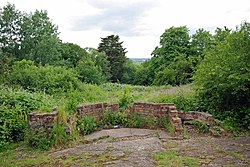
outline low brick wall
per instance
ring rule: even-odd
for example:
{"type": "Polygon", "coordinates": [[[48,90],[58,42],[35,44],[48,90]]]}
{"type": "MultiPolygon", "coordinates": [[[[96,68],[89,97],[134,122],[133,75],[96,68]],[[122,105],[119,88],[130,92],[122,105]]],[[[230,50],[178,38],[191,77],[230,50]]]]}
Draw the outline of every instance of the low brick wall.
{"type": "MultiPolygon", "coordinates": [[[[135,112],[142,116],[147,116],[151,117],[152,116],[159,118],[163,116],[168,116],[172,125],[174,126],[176,132],[182,132],[183,128],[182,124],[187,124],[192,123],[193,120],[204,122],[210,125],[214,123],[214,119],[212,115],[206,113],[190,111],[190,112],[177,111],[175,105],[171,103],[153,103],[141,102],[139,103],[135,103],[126,110],[128,112],[135,112]]],[[[103,112],[109,110],[115,112],[119,111],[119,104],[96,103],[97,104],[92,104],[80,105],[76,110],[76,116],[81,117],[85,115],[89,115],[98,117],[102,116],[103,112]]],[[[36,128],[43,127],[47,129],[55,124],[58,116],[58,111],[54,110],[53,112],[40,114],[35,112],[28,115],[28,123],[30,128],[36,128]]],[[[72,122],[69,124],[73,124],[73,122],[77,119],[72,117],[68,122],[72,122]]],[[[68,128],[70,132],[70,127],[68,127],[68,128]]]]}
{"type": "Polygon", "coordinates": [[[78,117],[81,117],[85,115],[97,116],[98,117],[102,115],[104,111],[110,110],[111,111],[115,112],[119,111],[119,104],[115,104],[99,103],[95,103],[97,104],[93,104],[79,105],[81,106],[77,107],[76,112],[78,117]]]}
{"type": "Polygon", "coordinates": [[[58,114],[58,111],[54,110],[56,111],[54,111],[50,113],[39,113],[35,112],[31,113],[28,114],[28,126],[31,128],[35,128],[33,129],[42,127],[46,128],[49,127],[53,127],[53,126],[56,122],[58,114]]]}
{"type": "Polygon", "coordinates": [[[154,116],[156,117],[169,116],[170,121],[174,127],[176,132],[180,132],[183,130],[181,118],[179,118],[178,113],[177,109],[176,111],[176,106],[172,103],[149,103],[141,102],[139,103],[134,103],[133,107],[132,105],[133,112],[135,112],[143,116],[154,116]]]}
{"type": "Polygon", "coordinates": [[[210,125],[214,124],[214,119],[212,115],[207,113],[201,112],[191,111],[187,112],[183,111],[179,111],[178,114],[178,115],[181,119],[184,125],[185,124],[191,124],[192,121],[195,120],[206,123],[206,124],[210,125]]]}
{"type": "Polygon", "coordinates": [[[134,103],[132,107],[132,111],[138,113],[139,115],[146,116],[154,116],[159,117],[167,114],[168,112],[168,104],[164,104],[150,103],[144,102],[140,102],[138,103],[134,103]]]}

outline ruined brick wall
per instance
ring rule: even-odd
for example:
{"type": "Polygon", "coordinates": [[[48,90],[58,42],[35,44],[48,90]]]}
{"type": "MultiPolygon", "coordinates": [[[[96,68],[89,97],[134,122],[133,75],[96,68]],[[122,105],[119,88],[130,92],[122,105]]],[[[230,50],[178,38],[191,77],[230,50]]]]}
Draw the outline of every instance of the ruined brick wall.
{"type": "Polygon", "coordinates": [[[192,124],[191,122],[194,120],[206,123],[206,124],[211,125],[214,123],[214,119],[212,115],[207,113],[201,112],[191,111],[187,112],[183,111],[179,111],[178,114],[178,115],[181,119],[184,125],[185,124],[192,124]]]}
{"type": "Polygon", "coordinates": [[[94,104],[88,104],[80,105],[76,110],[77,116],[81,117],[85,115],[97,116],[97,117],[102,115],[104,111],[107,111],[108,110],[116,112],[119,111],[119,105],[117,104],[98,103],[94,104]]]}
{"type": "MultiPolygon", "coordinates": [[[[168,116],[172,125],[174,126],[176,132],[182,132],[183,128],[182,124],[187,124],[194,120],[195,120],[207,123],[209,125],[213,124],[214,120],[212,115],[206,113],[190,111],[190,112],[177,111],[175,105],[170,103],[153,103],[141,102],[139,103],[135,103],[127,109],[128,112],[135,112],[142,116],[153,116],[159,118],[163,116],[168,116]]],[[[80,105],[76,110],[77,117],[81,117],[85,115],[89,115],[98,117],[102,116],[103,112],[109,110],[115,112],[119,111],[119,104],[96,103],[97,104],[92,104],[80,105]]],[[[45,128],[52,127],[56,122],[58,114],[58,111],[54,111],[49,113],[38,114],[40,113],[30,113],[28,116],[28,123],[30,128],[34,128],[45,127],[45,128]]],[[[76,121],[76,117],[70,121],[76,121]]]]}
{"type": "Polygon", "coordinates": [[[37,112],[29,113],[28,116],[28,126],[31,128],[48,127],[52,127],[56,122],[58,114],[58,111],[54,110],[56,111],[54,111],[50,113],[35,113],[37,112]]]}
{"type": "Polygon", "coordinates": [[[180,119],[175,105],[171,103],[149,103],[141,102],[139,103],[134,103],[133,108],[132,106],[133,112],[135,112],[139,114],[139,115],[146,116],[150,116],[161,117],[165,115],[169,117],[171,123],[174,127],[176,132],[180,132],[183,130],[181,117],[180,119]]]}

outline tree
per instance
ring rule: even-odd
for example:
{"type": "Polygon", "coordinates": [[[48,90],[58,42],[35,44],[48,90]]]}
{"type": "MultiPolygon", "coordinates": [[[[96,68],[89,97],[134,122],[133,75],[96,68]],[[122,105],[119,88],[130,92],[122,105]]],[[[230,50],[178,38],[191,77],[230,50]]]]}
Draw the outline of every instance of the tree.
{"type": "Polygon", "coordinates": [[[49,36],[47,37],[41,38],[41,40],[37,42],[36,46],[33,49],[32,47],[30,51],[25,57],[28,59],[33,60],[36,64],[47,65],[45,64],[56,65],[60,65],[60,61],[62,60],[62,56],[60,52],[59,53],[60,47],[59,39],[57,37],[53,36],[49,36]]]}
{"type": "Polygon", "coordinates": [[[168,29],[166,29],[164,33],[161,35],[160,40],[160,46],[155,48],[155,49],[152,53],[153,56],[156,57],[161,57],[165,59],[164,63],[170,64],[172,60],[173,60],[176,55],[177,57],[179,53],[188,55],[189,51],[189,40],[190,42],[189,32],[188,28],[186,26],[182,26],[180,27],[172,27],[168,29]]]}
{"type": "Polygon", "coordinates": [[[168,29],[161,35],[160,40],[160,46],[155,48],[155,49],[152,53],[153,57],[151,62],[154,69],[150,69],[156,71],[153,80],[153,84],[160,85],[167,85],[165,84],[178,85],[188,83],[191,76],[192,71],[190,71],[191,67],[188,59],[191,54],[190,43],[189,31],[185,25],[180,27],[172,27],[168,29]]]}
{"type": "Polygon", "coordinates": [[[95,65],[95,63],[91,58],[89,55],[88,57],[84,58],[84,59],[79,61],[77,65],[76,69],[79,75],[79,79],[83,82],[88,83],[92,83],[99,84],[104,82],[105,80],[105,78],[102,73],[100,68],[99,67],[95,65]]]}
{"type": "Polygon", "coordinates": [[[16,10],[14,5],[8,4],[5,7],[1,8],[0,9],[0,47],[2,48],[2,52],[7,55],[7,54],[12,55],[16,55],[18,54],[18,50],[20,46],[21,41],[21,37],[20,33],[21,29],[21,25],[23,18],[23,17],[22,13],[18,10],[16,10]]]}
{"type": "Polygon", "coordinates": [[[111,78],[110,78],[112,82],[117,82],[121,81],[122,76],[124,71],[124,63],[125,63],[127,59],[125,55],[126,53],[125,48],[123,48],[122,43],[124,42],[119,42],[120,39],[118,35],[111,35],[104,38],[101,38],[101,42],[98,47],[98,51],[103,52],[108,56],[107,59],[108,60],[110,64],[111,74],[111,78]]]}
{"type": "Polygon", "coordinates": [[[62,65],[72,68],[77,66],[77,63],[82,59],[87,58],[85,57],[89,56],[86,50],[80,47],[79,45],[71,43],[61,43],[61,45],[60,52],[62,56],[62,60],[61,61],[62,65]]]}
{"type": "Polygon", "coordinates": [[[214,38],[210,32],[205,30],[202,28],[200,29],[198,29],[195,34],[192,35],[191,42],[191,52],[192,52],[190,57],[189,58],[192,63],[194,68],[204,59],[205,53],[206,50],[211,49],[214,43],[214,38]]]}
{"type": "MultiPolygon", "coordinates": [[[[45,56],[43,55],[39,55],[39,53],[34,52],[33,50],[37,50],[41,45],[45,46],[51,50],[55,53],[50,53],[50,55],[54,57],[53,60],[57,56],[59,56],[58,48],[59,43],[60,41],[58,37],[59,33],[57,31],[57,26],[54,25],[48,16],[48,15],[47,11],[40,11],[36,10],[34,13],[26,14],[24,14],[23,22],[22,22],[20,31],[21,41],[20,53],[21,53],[20,59],[24,59],[22,58],[28,59],[35,60],[36,63],[39,63],[37,57],[45,56]],[[31,55],[30,51],[31,53],[33,51],[33,52],[31,55]],[[51,44],[49,43],[52,42],[51,44]]],[[[40,58],[41,61],[43,59],[41,58],[40,58]]]]}
{"type": "Polygon", "coordinates": [[[91,56],[93,61],[94,61],[96,66],[101,70],[102,74],[105,78],[105,81],[109,81],[111,76],[110,62],[107,60],[108,56],[104,53],[103,52],[99,52],[99,51],[93,48],[86,48],[86,51],[87,49],[89,55],[91,56]]]}
{"type": "Polygon", "coordinates": [[[207,110],[213,111],[217,115],[230,115],[230,117],[237,117],[237,120],[242,124],[250,127],[250,114],[249,110],[250,104],[250,39],[250,24],[245,22],[246,23],[241,24],[240,27],[223,37],[225,37],[219,44],[219,42],[210,50],[206,54],[204,59],[198,67],[197,71],[194,77],[195,82],[199,89],[198,90],[201,101],[204,105],[202,109],[207,110]]]}
{"type": "Polygon", "coordinates": [[[49,18],[46,11],[39,11],[37,10],[33,13],[28,14],[15,9],[15,5],[8,4],[0,10],[0,46],[2,50],[5,55],[13,56],[19,60],[26,59],[34,60],[38,64],[54,64],[53,60],[54,61],[60,59],[60,55],[58,51],[59,47],[58,46],[60,42],[58,35],[57,28],[52,22],[49,18]],[[48,51],[46,53],[42,52],[46,50],[48,51]]]}
{"type": "Polygon", "coordinates": [[[134,84],[135,82],[136,77],[136,73],[140,65],[135,63],[131,60],[127,60],[125,64],[124,65],[124,71],[121,81],[121,83],[128,84],[134,84]]]}

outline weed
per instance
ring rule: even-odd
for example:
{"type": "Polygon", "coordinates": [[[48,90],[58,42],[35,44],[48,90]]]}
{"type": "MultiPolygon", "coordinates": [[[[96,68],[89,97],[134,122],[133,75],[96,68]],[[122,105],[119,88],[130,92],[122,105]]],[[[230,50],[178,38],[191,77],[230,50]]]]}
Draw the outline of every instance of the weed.
{"type": "Polygon", "coordinates": [[[127,127],[138,128],[142,127],[143,121],[144,123],[144,118],[142,118],[139,114],[135,113],[134,114],[133,112],[129,114],[128,123],[127,122],[127,127]]]}
{"type": "Polygon", "coordinates": [[[119,99],[119,105],[122,111],[126,109],[129,105],[133,103],[134,99],[133,101],[133,96],[129,94],[130,90],[129,87],[125,87],[122,97],[119,99]]]}
{"type": "Polygon", "coordinates": [[[125,125],[123,126],[127,125],[128,120],[128,116],[127,113],[123,112],[117,112],[109,111],[105,111],[103,114],[103,116],[101,118],[102,123],[108,127],[111,128],[115,126],[116,125],[122,125],[120,126],[125,125]]]}
{"type": "Polygon", "coordinates": [[[155,159],[158,166],[164,166],[168,167],[177,166],[185,166],[194,167],[198,167],[199,165],[200,164],[198,159],[190,157],[184,156],[178,156],[176,151],[171,150],[160,152],[159,152],[151,156],[155,159]]]}
{"type": "Polygon", "coordinates": [[[56,124],[53,128],[51,133],[51,137],[52,145],[57,148],[58,147],[62,146],[62,145],[66,144],[66,143],[68,140],[68,135],[67,137],[66,132],[64,126],[61,124],[56,124]]]}
{"type": "Polygon", "coordinates": [[[50,137],[45,130],[41,128],[38,132],[38,130],[35,130],[31,129],[27,130],[26,136],[26,140],[28,145],[29,146],[33,148],[43,150],[47,150],[51,147],[52,143],[50,139],[50,137]]]}
{"type": "Polygon", "coordinates": [[[84,116],[84,117],[77,120],[77,125],[76,125],[78,130],[80,134],[85,135],[92,133],[95,129],[96,125],[95,127],[95,121],[94,117],[90,116],[84,116]]]}
{"type": "Polygon", "coordinates": [[[205,123],[199,121],[193,120],[192,122],[195,128],[197,128],[199,132],[206,133],[209,131],[209,126],[205,123]]]}

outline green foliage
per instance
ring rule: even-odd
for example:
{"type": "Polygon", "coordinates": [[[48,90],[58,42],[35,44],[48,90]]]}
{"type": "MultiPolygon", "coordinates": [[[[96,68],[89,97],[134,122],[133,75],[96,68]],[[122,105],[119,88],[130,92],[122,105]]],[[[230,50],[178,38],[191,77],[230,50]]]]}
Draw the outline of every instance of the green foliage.
{"type": "Polygon", "coordinates": [[[92,133],[95,129],[95,121],[94,117],[90,116],[84,116],[84,117],[77,120],[77,130],[78,130],[80,134],[85,135],[92,133]]]}
{"type": "Polygon", "coordinates": [[[0,8],[0,43],[1,49],[4,55],[5,54],[16,55],[18,52],[18,48],[20,47],[21,35],[20,33],[21,29],[21,25],[23,17],[22,13],[18,10],[16,10],[15,6],[11,4],[8,3],[7,5],[2,8],[0,8]]]}
{"type": "Polygon", "coordinates": [[[200,29],[198,29],[195,34],[192,35],[191,46],[191,50],[192,54],[189,58],[190,62],[192,62],[194,68],[196,69],[196,67],[204,58],[206,50],[207,50],[211,49],[214,43],[214,38],[210,33],[210,32],[205,30],[202,28],[200,29]]]}
{"type": "Polygon", "coordinates": [[[209,131],[209,126],[205,123],[198,121],[192,121],[192,125],[193,124],[195,128],[199,130],[199,132],[205,133],[209,131]]]}
{"type": "Polygon", "coordinates": [[[50,132],[41,127],[38,131],[38,129],[28,129],[26,135],[25,135],[28,146],[29,146],[36,149],[45,150],[49,150],[52,146],[56,148],[60,147],[66,144],[69,139],[69,137],[66,133],[64,126],[61,124],[55,124],[53,128],[52,128],[50,132]]]}
{"type": "Polygon", "coordinates": [[[112,128],[117,125],[123,126],[121,125],[127,125],[128,120],[128,116],[127,113],[123,112],[117,112],[109,111],[105,111],[103,114],[102,118],[101,116],[101,121],[103,122],[104,126],[106,126],[110,128],[112,128]]]}
{"type": "Polygon", "coordinates": [[[17,85],[29,90],[34,91],[43,91],[49,94],[52,94],[58,92],[65,92],[68,90],[73,89],[77,89],[79,86],[79,81],[76,76],[75,72],[72,70],[67,70],[67,69],[63,67],[49,66],[40,66],[38,67],[34,65],[34,62],[27,60],[21,60],[23,61],[19,61],[15,62],[12,68],[13,69],[9,76],[10,80],[10,83],[17,85]]]}
{"type": "Polygon", "coordinates": [[[57,37],[51,36],[47,37],[43,37],[45,38],[39,40],[35,47],[30,50],[27,56],[24,57],[35,62],[35,64],[44,65],[48,64],[53,65],[61,65],[60,60],[63,60],[59,51],[60,47],[59,38],[57,37]]]}
{"type": "Polygon", "coordinates": [[[121,83],[128,84],[134,84],[137,76],[136,75],[138,68],[140,65],[141,64],[137,64],[130,60],[127,60],[124,65],[124,70],[123,75],[121,79],[121,83]]]}
{"type": "Polygon", "coordinates": [[[121,110],[125,110],[129,105],[133,103],[133,96],[129,94],[129,87],[125,87],[122,97],[119,99],[119,106],[121,110]]]}
{"type": "Polygon", "coordinates": [[[110,78],[112,82],[117,82],[121,81],[124,70],[124,63],[125,63],[127,59],[125,55],[126,53],[125,48],[123,48],[122,43],[124,42],[119,42],[120,39],[118,35],[111,35],[104,38],[101,38],[101,42],[98,47],[98,51],[103,52],[108,56],[107,59],[109,61],[110,65],[111,78],[110,78]]]}
{"type": "Polygon", "coordinates": [[[59,44],[57,28],[50,20],[46,11],[39,11],[37,10],[33,13],[28,14],[20,11],[15,8],[15,5],[9,4],[3,7],[0,11],[0,43],[4,54],[10,54],[14,56],[20,60],[24,58],[32,60],[38,63],[46,64],[47,63],[51,63],[59,59],[60,55],[58,51],[58,44],[59,44]]]}
{"type": "Polygon", "coordinates": [[[144,122],[144,120],[139,114],[135,113],[130,113],[128,116],[128,120],[127,127],[135,128],[139,128],[142,127],[142,126],[144,122]]]}
{"type": "Polygon", "coordinates": [[[14,59],[12,56],[8,55],[9,56],[1,54],[1,49],[0,51],[0,77],[1,75],[0,79],[0,83],[7,83],[8,81],[8,76],[11,70],[11,67],[13,63],[14,59]]]}
{"type": "Polygon", "coordinates": [[[58,122],[53,128],[50,135],[52,146],[58,148],[56,147],[60,147],[66,144],[69,138],[68,137],[65,130],[64,126],[62,124],[58,124],[58,122]]]}
{"type": "Polygon", "coordinates": [[[249,38],[250,31],[250,27],[249,23],[243,23],[240,27],[225,36],[221,42],[217,42],[215,46],[207,53],[204,59],[199,66],[194,78],[196,83],[199,87],[198,91],[200,100],[200,105],[202,110],[206,111],[207,110],[218,116],[220,119],[224,119],[229,113],[230,111],[232,116],[238,119],[239,125],[248,126],[249,122],[247,123],[242,120],[247,120],[248,114],[244,112],[238,112],[243,108],[249,108],[250,100],[250,63],[249,65],[250,59],[250,36],[249,38]]]}
{"type": "Polygon", "coordinates": [[[142,85],[147,86],[152,84],[155,74],[154,70],[155,70],[152,62],[156,59],[154,58],[151,59],[144,62],[139,66],[138,67],[137,72],[136,70],[136,75],[135,79],[133,83],[136,85],[142,85]]]}
{"type": "Polygon", "coordinates": [[[169,131],[169,132],[173,132],[174,130],[174,128],[170,121],[169,117],[167,116],[160,116],[162,117],[158,118],[158,127],[163,128],[169,131]]]}
{"type": "Polygon", "coordinates": [[[40,132],[31,129],[27,130],[26,136],[26,140],[28,145],[29,146],[36,149],[44,150],[48,150],[52,145],[52,143],[50,137],[45,131],[45,130],[40,129],[42,130],[38,131],[40,132]]]}
{"type": "Polygon", "coordinates": [[[188,83],[192,74],[192,65],[188,58],[189,58],[191,50],[190,47],[190,43],[189,30],[184,26],[182,27],[172,27],[166,30],[161,36],[160,42],[160,46],[155,49],[152,54],[154,55],[154,60],[152,61],[153,69],[156,72],[153,78],[153,84],[156,85],[169,85],[167,84],[176,85],[184,84],[188,83]]]}
{"type": "Polygon", "coordinates": [[[24,140],[25,133],[27,129],[27,118],[28,113],[41,109],[46,110],[51,110],[51,108],[59,104],[59,102],[51,96],[40,93],[31,93],[21,89],[15,89],[9,88],[5,86],[0,86],[0,141],[2,148],[9,145],[13,142],[16,142],[24,140]]]}
{"type": "Polygon", "coordinates": [[[197,97],[194,91],[187,91],[181,90],[183,91],[178,91],[174,94],[169,94],[161,96],[157,99],[155,99],[152,101],[159,103],[174,103],[176,106],[178,110],[191,111],[197,111],[199,106],[199,102],[197,97]]]}
{"type": "Polygon", "coordinates": [[[96,66],[94,61],[90,58],[92,57],[86,57],[86,58],[78,62],[76,69],[79,75],[79,79],[83,82],[88,83],[100,84],[100,83],[104,82],[105,78],[102,73],[101,69],[97,66],[96,66]]]}
{"type": "Polygon", "coordinates": [[[71,43],[61,43],[60,46],[60,52],[62,56],[63,61],[61,62],[65,64],[60,64],[62,65],[73,68],[76,67],[78,62],[82,59],[83,59],[88,56],[88,54],[85,49],[81,48],[79,45],[71,43]]]}
{"type": "Polygon", "coordinates": [[[92,58],[92,59],[95,63],[95,67],[96,65],[102,73],[103,77],[104,77],[105,81],[109,81],[111,76],[110,62],[108,60],[108,56],[103,52],[99,52],[98,50],[91,48],[87,48],[87,50],[89,54],[92,58]]]}
{"type": "Polygon", "coordinates": [[[152,155],[153,158],[155,159],[158,166],[167,166],[165,167],[180,166],[197,167],[198,167],[200,163],[198,159],[190,157],[184,156],[182,156],[178,155],[176,151],[172,150],[168,150],[168,151],[159,152],[152,155]]]}

